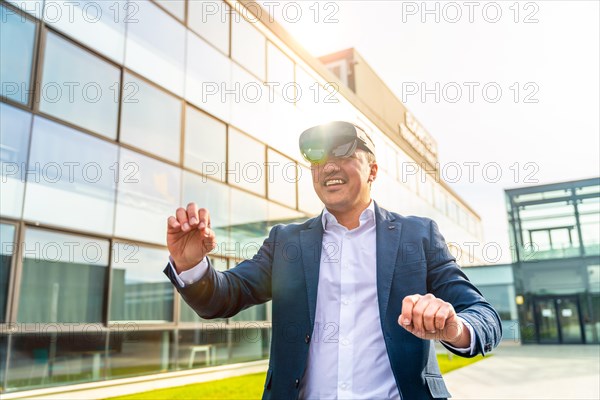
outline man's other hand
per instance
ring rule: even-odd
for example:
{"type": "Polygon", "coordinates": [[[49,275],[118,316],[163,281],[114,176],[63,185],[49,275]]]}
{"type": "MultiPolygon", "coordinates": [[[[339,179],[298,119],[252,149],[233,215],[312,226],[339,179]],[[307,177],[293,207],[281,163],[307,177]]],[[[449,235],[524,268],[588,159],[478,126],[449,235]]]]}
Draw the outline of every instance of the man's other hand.
{"type": "Polygon", "coordinates": [[[458,317],[452,305],[430,294],[422,295],[415,294],[404,297],[402,305],[402,312],[398,319],[398,323],[405,329],[421,339],[432,340],[441,340],[457,348],[465,348],[470,346],[470,331],[458,317]]]}
{"type": "Polygon", "coordinates": [[[169,216],[167,223],[167,244],[169,252],[175,263],[175,267],[178,273],[191,269],[203,260],[206,255],[216,247],[216,237],[214,231],[211,230],[210,216],[208,210],[202,208],[198,209],[196,203],[189,203],[186,210],[181,207],[176,210],[176,216],[169,216]]]}

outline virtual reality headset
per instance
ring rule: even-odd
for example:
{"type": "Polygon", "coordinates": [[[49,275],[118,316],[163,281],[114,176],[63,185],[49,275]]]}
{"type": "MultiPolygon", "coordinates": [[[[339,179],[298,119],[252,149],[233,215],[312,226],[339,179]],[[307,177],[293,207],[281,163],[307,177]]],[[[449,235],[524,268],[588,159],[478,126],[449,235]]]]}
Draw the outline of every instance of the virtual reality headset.
{"type": "Polygon", "coordinates": [[[299,144],[300,150],[304,158],[311,163],[323,163],[329,158],[345,158],[350,157],[358,147],[375,155],[375,146],[371,139],[363,129],[351,123],[343,121],[334,121],[307,129],[300,135],[299,144]]]}

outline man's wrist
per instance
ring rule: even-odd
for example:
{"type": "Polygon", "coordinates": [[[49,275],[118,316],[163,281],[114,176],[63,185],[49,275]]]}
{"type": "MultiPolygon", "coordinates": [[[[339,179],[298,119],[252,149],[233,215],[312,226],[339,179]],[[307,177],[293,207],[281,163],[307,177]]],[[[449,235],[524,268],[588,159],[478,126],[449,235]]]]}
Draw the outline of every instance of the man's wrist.
{"type": "Polygon", "coordinates": [[[467,327],[462,319],[458,318],[452,330],[456,329],[458,331],[456,335],[453,339],[442,339],[445,343],[457,348],[469,348],[471,341],[471,336],[470,329],[467,327]]]}
{"type": "Polygon", "coordinates": [[[174,260],[171,256],[171,261],[174,268],[178,275],[182,273],[193,268],[202,262],[206,256],[203,256],[199,261],[190,263],[186,263],[181,261],[174,260]]]}

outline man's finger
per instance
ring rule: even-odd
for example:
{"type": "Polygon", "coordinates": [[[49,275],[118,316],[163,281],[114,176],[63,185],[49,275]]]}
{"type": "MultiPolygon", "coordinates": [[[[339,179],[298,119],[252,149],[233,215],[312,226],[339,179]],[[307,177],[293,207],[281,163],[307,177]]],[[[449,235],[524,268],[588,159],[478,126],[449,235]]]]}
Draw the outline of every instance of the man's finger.
{"type": "Polygon", "coordinates": [[[443,330],[449,317],[451,317],[453,309],[449,303],[444,302],[440,307],[437,312],[435,318],[435,326],[437,330],[443,330]]]}
{"type": "Polygon", "coordinates": [[[194,227],[199,223],[198,212],[198,208],[196,204],[197,203],[191,202],[187,205],[187,210],[186,210],[189,223],[190,227],[194,227]]]}
{"type": "Polygon", "coordinates": [[[407,326],[412,324],[412,317],[413,309],[415,305],[419,300],[421,296],[419,295],[410,295],[412,296],[407,296],[403,299],[402,308],[402,312],[399,318],[399,324],[403,326],[407,326]]]}
{"type": "Polygon", "coordinates": [[[182,230],[185,232],[189,231],[190,227],[188,221],[187,213],[185,209],[181,207],[177,209],[176,214],[177,221],[181,224],[182,230]]]}
{"type": "Polygon", "coordinates": [[[174,216],[170,216],[167,221],[168,229],[168,233],[177,233],[177,232],[181,231],[181,225],[174,216]]]}
{"type": "Polygon", "coordinates": [[[431,333],[435,333],[436,329],[436,322],[437,314],[440,312],[441,302],[433,300],[427,306],[423,313],[422,319],[423,323],[423,328],[425,332],[431,333]]]}
{"type": "Polygon", "coordinates": [[[210,226],[210,215],[207,209],[201,207],[198,211],[199,223],[198,228],[202,230],[210,226]]]}

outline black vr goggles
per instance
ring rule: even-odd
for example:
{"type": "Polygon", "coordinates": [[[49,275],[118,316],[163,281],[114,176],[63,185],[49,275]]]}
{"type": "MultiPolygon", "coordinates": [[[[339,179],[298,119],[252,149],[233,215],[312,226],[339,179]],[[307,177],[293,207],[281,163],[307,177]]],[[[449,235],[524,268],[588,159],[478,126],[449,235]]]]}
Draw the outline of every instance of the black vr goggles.
{"type": "Polygon", "coordinates": [[[351,156],[358,147],[375,155],[375,146],[371,139],[363,129],[351,123],[343,121],[335,121],[307,129],[301,135],[299,141],[300,150],[304,158],[311,163],[320,163],[324,162],[331,157],[337,157],[346,158],[351,156]]]}

